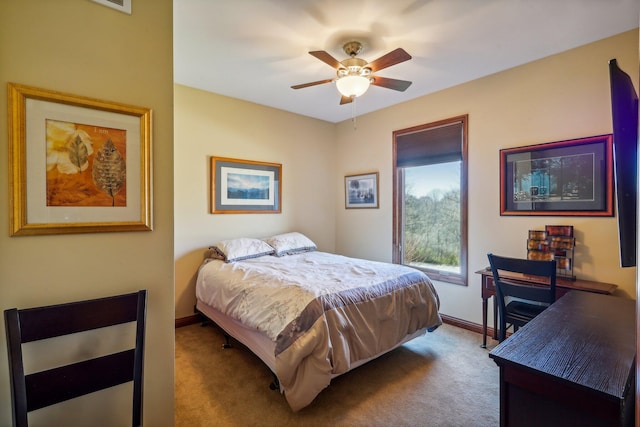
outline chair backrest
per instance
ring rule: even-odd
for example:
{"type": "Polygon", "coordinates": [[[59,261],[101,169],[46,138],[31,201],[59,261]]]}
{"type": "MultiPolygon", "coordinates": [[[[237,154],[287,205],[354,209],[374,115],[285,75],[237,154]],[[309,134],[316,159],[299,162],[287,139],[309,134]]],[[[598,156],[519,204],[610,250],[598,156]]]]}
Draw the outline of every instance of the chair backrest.
{"type": "Polygon", "coordinates": [[[503,341],[506,337],[507,324],[513,324],[515,330],[529,321],[538,313],[545,309],[539,309],[539,304],[534,311],[530,305],[526,315],[519,309],[524,306],[522,302],[515,303],[513,310],[507,310],[507,298],[513,298],[550,305],[555,302],[556,290],[556,260],[545,261],[503,257],[497,256],[489,253],[488,257],[491,268],[496,289],[496,293],[500,323],[499,341],[503,341]],[[511,273],[520,273],[527,276],[525,282],[519,282],[514,278],[505,277],[504,272],[511,273]]]}
{"type": "Polygon", "coordinates": [[[9,309],[4,311],[8,352],[14,426],[28,426],[27,413],[45,407],[110,387],[133,381],[133,405],[132,426],[142,426],[142,395],[144,348],[146,309],[146,289],[134,293],[103,298],[27,309],[9,309]],[[127,350],[47,370],[25,375],[21,344],[125,323],[136,322],[135,347],[127,350]]]}
{"type": "Polygon", "coordinates": [[[556,275],[556,260],[551,260],[547,261],[513,258],[497,256],[489,253],[488,257],[499,299],[504,304],[504,297],[513,297],[533,301],[550,304],[555,301],[556,275]],[[534,276],[541,279],[540,285],[518,283],[509,279],[504,277],[503,272],[520,273],[527,276],[534,276]]]}

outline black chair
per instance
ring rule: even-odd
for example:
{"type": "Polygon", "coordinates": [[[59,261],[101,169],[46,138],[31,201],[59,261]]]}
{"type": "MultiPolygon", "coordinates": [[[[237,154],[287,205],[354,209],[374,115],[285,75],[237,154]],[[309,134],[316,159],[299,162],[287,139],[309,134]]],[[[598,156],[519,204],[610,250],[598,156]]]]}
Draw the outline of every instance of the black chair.
{"type": "Polygon", "coordinates": [[[556,260],[543,261],[502,257],[489,253],[488,257],[491,268],[496,289],[496,294],[498,305],[499,325],[499,342],[504,341],[509,325],[513,326],[515,332],[543,311],[555,301],[556,291],[556,260]],[[540,278],[540,283],[535,285],[514,281],[504,276],[503,272],[519,273],[529,276],[536,276],[540,278]]]}
{"type": "Polygon", "coordinates": [[[142,394],[144,347],[146,308],[146,290],[141,290],[136,293],[29,309],[9,309],[4,312],[6,329],[13,416],[13,425],[20,427],[28,425],[27,413],[42,408],[97,391],[121,384],[133,381],[133,405],[132,426],[142,426],[142,394]],[[135,347],[127,350],[67,365],[25,375],[23,361],[22,343],[26,343],[130,322],[136,322],[135,347]]]}

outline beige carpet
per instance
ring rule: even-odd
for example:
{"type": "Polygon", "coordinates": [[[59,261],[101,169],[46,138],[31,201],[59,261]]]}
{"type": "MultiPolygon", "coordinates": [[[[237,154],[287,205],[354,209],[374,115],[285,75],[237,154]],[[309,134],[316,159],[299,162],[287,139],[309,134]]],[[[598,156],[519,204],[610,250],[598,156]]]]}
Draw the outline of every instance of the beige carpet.
{"type": "Polygon", "coordinates": [[[499,375],[497,366],[488,356],[488,351],[480,347],[481,335],[448,325],[443,325],[434,332],[416,339],[377,359],[333,380],[330,386],[323,390],[311,405],[296,413],[292,412],[281,394],[268,388],[273,376],[263,363],[240,344],[233,342],[234,348],[222,349],[224,340],[219,328],[210,326],[192,325],[176,329],[175,402],[175,426],[182,426],[408,426],[485,427],[499,425],[499,375]]]}

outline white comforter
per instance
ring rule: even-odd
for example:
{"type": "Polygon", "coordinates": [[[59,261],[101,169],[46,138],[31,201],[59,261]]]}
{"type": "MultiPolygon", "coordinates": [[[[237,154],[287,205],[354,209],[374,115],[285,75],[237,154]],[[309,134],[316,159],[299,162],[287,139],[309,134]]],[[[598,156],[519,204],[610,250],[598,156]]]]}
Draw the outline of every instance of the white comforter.
{"type": "Polygon", "coordinates": [[[328,253],[316,251],[282,257],[266,256],[230,263],[226,263],[220,260],[212,260],[203,265],[197,280],[196,295],[200,300],[248,326],[262,331],[274,341],[287,325],[298,316],[311,300],[319,296],[338,293],[346,290],[362,288],[374,283],[384,282],[416,270],[401,265],[361,260],[328,253]]]}

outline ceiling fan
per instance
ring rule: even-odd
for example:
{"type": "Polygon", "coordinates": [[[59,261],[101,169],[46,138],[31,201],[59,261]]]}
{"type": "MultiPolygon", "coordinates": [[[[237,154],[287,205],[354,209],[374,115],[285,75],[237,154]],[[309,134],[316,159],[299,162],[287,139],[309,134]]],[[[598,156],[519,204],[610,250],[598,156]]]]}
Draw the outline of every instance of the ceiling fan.
{"type": "Polygon", "coordinates": [[[294,90],[335,81],[338,89],[342,96],[339,104],[351,103],[355,97],[364,94],[370,85],[374,85],[398,91],[405,91],[413,82],[388,78],[373,75],[375,72],[408,60],[412,58],[403,48],[398,48],[369,63],[357,56],[362,50],[362,43],[355,41],[344,43],[343,50],[350,57],[342,61],[338,61],[326,51],[312,51],[308,53],[336,69],[337,77],[333,79],[328,79],[291,86],[294,90]]]}

